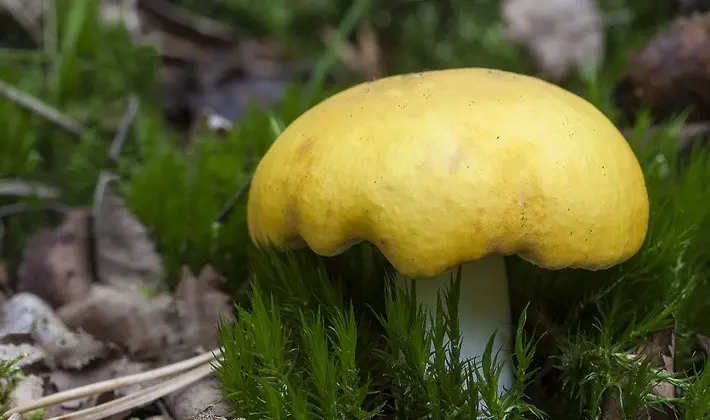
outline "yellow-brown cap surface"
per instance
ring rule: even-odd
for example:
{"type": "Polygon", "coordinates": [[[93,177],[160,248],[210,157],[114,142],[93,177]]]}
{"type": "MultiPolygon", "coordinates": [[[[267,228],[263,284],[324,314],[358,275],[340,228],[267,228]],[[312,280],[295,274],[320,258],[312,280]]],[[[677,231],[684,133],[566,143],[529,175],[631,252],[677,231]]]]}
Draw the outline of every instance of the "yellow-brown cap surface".
{"type": "Polygon", "coordinates": [[[627,260],[638,251],[646,236],[649,213],[648,198],[641,167],[623,136],[601,112],[581,98],[558,87],[532,77],[488,69],[470,68],[436,71],[388,77],[349,88],[314,106],[289,125],[261,160],[254,175],[248,201],[248,226],[252,240],[258,244],[301,246],[305,242],[315,253],[332,256],[363,240],[373,242],[400,273],[410,277],[427,277],[439,274],[459,264],[493,253],[508,255],[515,253],[539,266],[551,269],[568,267],[603,269],[627,260]]]}

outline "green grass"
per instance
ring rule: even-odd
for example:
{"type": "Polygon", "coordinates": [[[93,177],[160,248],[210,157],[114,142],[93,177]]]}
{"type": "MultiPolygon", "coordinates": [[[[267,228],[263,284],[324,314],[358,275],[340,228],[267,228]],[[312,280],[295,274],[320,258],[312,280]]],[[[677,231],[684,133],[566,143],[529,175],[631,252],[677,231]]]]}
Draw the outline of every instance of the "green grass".
{"type": "MultiPolygon", "coordinates": [[[[0,177],[18,177],[57,184],[64,191],[61,200],[71,205],[90,205],[99,170],[112,167],[120,176],[119,188],[131,210],[148,227],[164,259],[170,282],[175,281],[183,262],[196,270],[209,262],[230,280],[231,291],[253,278],[249,296],[239,296],[236,323],[220,325],[225,361],[216,368],[225,396],[237,414],[249,414],[251,418],[372,418],[389,417],[471,418],[483,398],[493,419],[545,416],[551,419],[598,418],[605,399],[615,395],[622,404],[623,417],[631,419],[642,405],[673,407],[682,419],[701,419],[710,409],[710,378],[695,339],[697,333],[709,335],[710,223],[710,157],[707,150],[697,150],[687,159],[680,161],[674,148],[681,119],[665,122],[657,137],[644,146],[640,142],[649,120],[642,113],[629,140],[644,168],[652,209],[648,239],[637,256],[622,265],[602,272],[540,270],[514,257],[508,258],[514,313],[519,320],[515,342],[515,388],[503,397],[495,395],[498,362],[491,353],[476,367],[458,359],[456,346],[442,348],[442,336],[456,336],[455,306],[442,295],[442,308],[431,319],[413,303],[410,292],[390,284],[391,269],[374,247],[364,243],[337,257],[326,259],[304,252],[278,254],[253,249],[247,237],[244,199],[224,224],[214,223],[219,210],[243,184],[257,161],[285,125],[318,100],[355,82],[334,59],[333,51],[323,46],[312,29],[330,24],[348,40],[359,22],[368,18],[378,29],[391,72],[464,66],[489,66],[536,75],[533,65],[519,49],[502,41],[497,2],[492,0],[391,2],[341,1],[274,3],[233,0],[184,3],[198,11],[220,17],[231,24],[279,39],[293,56],[312,58],[317,69],[311,81],[291,86],[283,104],[266,113],[253,110],[226,139],[201,131],[189,148],[177,147],[178,137],[160,118],[155,86],[157,59],[149,49],[132,47],[122,29],[102,27],[97,21],[97,0],[78,3],[60,0],[57,9],[56,47],[47,45],[36,51],[1,50],[0,78],[83,122],[89,128],[80,139],[4,100],[0,103],[0,177]],[[655,333],[672,327],[676,335],[675,373],[658,372],[645,362],[635,362],[626,357],[655,333]],[[117,168],[106,158],[110,142],[131,93],[140,97],[141,106],[117,168]],[[649,384],[669,380],[684,391],[678,399],[662,400],[646,392],[649,384]],[[436,349],[432,362],[425,356],[431,345],[436,349]],[[326,75],[334,76],[335,82],[326,84],[326,75]]],[[[672,10],[637,0],[604,2],[605,13],[632,8],[636,18],[627,25],[609,27],[607,35],[608,60],[598,74],[573,76],[564,86],[590,100],[621,126],[612,98],[613,87],[624,68],[629,53],[667,23],[672,10]]],[[[62,217],[33,200],[29,211],[6,218],[5,257],[11,268],[17,265],[27,236],[62,217]]],[[[0,207],[19,199],[0,196],[0,207]]]]}

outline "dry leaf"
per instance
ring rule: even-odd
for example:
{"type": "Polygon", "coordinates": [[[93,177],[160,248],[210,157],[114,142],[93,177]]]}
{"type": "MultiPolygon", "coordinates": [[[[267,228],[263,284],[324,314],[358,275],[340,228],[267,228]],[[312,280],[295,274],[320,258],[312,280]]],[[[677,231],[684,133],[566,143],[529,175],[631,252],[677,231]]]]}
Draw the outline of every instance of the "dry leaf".
{"type": "Polygon", "coordinates": [[[679,19],[668,28],[654,36],[643,49],[631,54],[626,71],[616,86],[614,94],[617,103],[630,120],[640,109],[649,108],[657,119],[663,119],[684,111],[689,111],[688,121],[710,121],[710,12],[679,19]]]}
{"type": "Polygon", "coordinates": [[[11,408],[24,406],[44,396],[44,381],[41,377],[34,375],[26,375],[17,385],[10,396],[10,406],[11,408]]]}
{"type": "Polygon", "coordinates": [[[83,299],[88,292],[92,279],[89,261],[89,213],[83,209],[78,209],[70,212],[62,224],[55,229],[42,231],[31,238],[23,253],[23,259],[18,271],[17,291],[31,293],[39,296],[55,308],[72,301],[83,299]]]}
{"type": "Polygon", "coordinates": [[[0,360],[13,360],[21,356],[24,356],[18,361],[17,366],[27,370],[32,369],[37,365],[46,363],[47,356],[41,348],[25,343],[19,344],[0,344],[0,360]]]}
{"type": "MultiPolygon", "coordinates": [[[[655,333],[651,341],[647,344],[637,349],[632,357],[643,358],[649,358],[654,361],[657,368],[662,370],[667,373],[674,373],[675,337],[674,330],[670,329],[655,333]]],[[[604,403],[602,419],[607,420],[620,420],[624,418],[622,407],[615,395],[611,392],[607,392],[604,403]]],[[[644,407],[636,415],[636,419],[641,420],[670,420],[676,418],[671,412],[665,412],[655,408],[649,407],[644,407]]],[[[655,384],[650,391],[660,397],[668,399],[675,397],[675,387],[670,383],[663,382],[655,384]]]]}
{"type": "MultiPolygon", "coordinates": [[[[358,31],[358,44],[356,46],[348,42],[343,42],[339,43],[338,48],[339,57],[345,68],[366,80],[374,80],[382,77],[386,74],[381,49],[374,26],[369,22],[365,22],[360,27],[358,31]]],[[[324,41],[331,44],[337,42],[340,36],[335,29],[328,27],[323,34],[324,41]]]]}
{"type": "Polygon", "coordinates": [[[13,17],[25,30],[32,37],[36,40],[40,40],[42,32],[41,29],[41,21],[45,7],[43,7],[42,0],[0,0],[0,8],[13,17]]]}
{"type": "Polygon", "coordinates": [[[155,292],[164,289],[162,260],[155,250],[146,228],[135,218],[125,206],[122,199],[107,189],[99,206],[95,211],[94,231],[96,238],[96,245],[98,249],[96,262],[100,282],[119,287],[135,288],[139,290],[155,292]]]}
{"type": "Polygon", "coordinates": [[[222,402],[222,395],[217,382],[214,378],[209,377],[165,397],[166,404],[170,412],[175,420],[188,420],[195,417],[205,410],[205,407],[211,407],[213,415],[222,416],[228,415],[228,409],[222,402]]]}
{"type": "Polygon", "coordinates": [[[185,265],[182,269],[182,278],[175,289],[174,297],[179,317],[182,342],[192,349],[206,350],[219,346],[217,325],[221,318],[232,319],[232,301],[229,295],[221,291],[219,287],[224,280],[209,264],[201,270],[197,279],[185,265]]]}
{"type": "Polygon", "coordinates": [[[65,369],[80,369],[95,361],[107,358],[110,354],[111,348],[93,337],[81,331],[71,335],[70,339],[57,342],[51,342],[41,345],[45,352],[54,362],[58,366],[65,369]]]}
{"type": "MultiPolygon", "coordinates": [[[[215,413],[214,407],[207,407],[201,412],[193,416],[191,420],[227,420],[224,414],[215,413]]],[[[239,418],[235,420],[244,420],[239,418]]]]}
{"type": "MultiPolygon", "coordinates": [[[[98,359],[107,357],[110,349],[85,333],[71,331],[47,304],[35,295],[25,293],[21,293],[14,296],[7,304],[5,312],[4,322],[0,331],[0,339],[6,340],[10,337],[25,337],[25,341],[33,341],[35,346],[24,347],[36,363],[41,358],[49,364],[64,368],[79,369],[98,359]]],[[[12,351],[9,346],[5,351],[12,351]]]]}
{"type": "Polygon", "coordinates": [[[86,299],[80,302],[74,302],[59,309],[59,316],[71,328],[82,329],[103,342],[112,343],[126,349],[130,354],[143,358],[150,358],[158,356],[169,346],[174,344],[178,341],[176,329],[174,325],[174,316],[171,310],[172,298],[165,296],[151,299],[136,291],[95,284],[86,299]]]}
{"type": "Polygon", "coordinates": [[[574,69],[580,70],[587,66],[593,69],[598,68],[603,58],[604,50],[604,42],[603,23],[597,3],[593,0],[550,0],[543,2],[536,0],[505,0],[502,4],[502,12],[505,25],[505,37],[511,41],[523,46],[531,55],[541,70],[554,81],[561,81],[574,69]]]}
{"type": "Polygon", "coordinates": [[[202,111],[207,120],[207,127],[214,131],[226,131],[230,130],[234,122],[242,119],[252,107],[260,109],[266,109],[277,103],[282,99],[289,80],[273,78],[255,78],[233,77],[219,83],[205,91],[197,97],[195,106],[202,111]]]}
{"type": "Polygon", "coordinates": [[[5,308],[3,323],[0,327],[0,338],[12,335],[25,335],[32,338],[40,343],[47,343],[65,340],[71,337],[72,333],[47,303],[35,295],[27,293],[18,293],[9,300],[5,308]]]}

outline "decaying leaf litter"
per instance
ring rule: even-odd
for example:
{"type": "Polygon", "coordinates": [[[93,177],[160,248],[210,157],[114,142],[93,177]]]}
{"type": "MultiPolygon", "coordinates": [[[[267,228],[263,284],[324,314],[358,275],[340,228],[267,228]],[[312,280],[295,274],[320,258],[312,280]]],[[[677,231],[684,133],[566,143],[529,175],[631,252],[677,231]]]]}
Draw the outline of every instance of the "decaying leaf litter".
{"type": "MultiPolygon", "coordinates": [[[[56,402],[43,413],[46,418],[98,418],[134,415],[133,409],[142,405],[141,417],[212,418],[225,414],[207,364],[218,345],[215,327],[221,316],[231,317],[231,298],[220,290],[221,276],[207,265],[197,274],[183,266],[182,278],[172,294],[166,292],[162,263],[144,227],[124,206],[121,198],[111,190],[111,173],[97,180],[95,200],[91,208],[69,208],[60,204],[61,192],[52,186],[32,184],[21,180],[2,180],[0,190],[3,195],[42,197],[47,206],[65,214],[64,223],[38,232],[27,245],[13,287],[4,268],[0,272],[0,304],[4,314],[0,337],[0,360],[25,355],[18,363],[23,372],[10,400],[14,409],[36,405],[45,396],[54,396],[56,402]],[[144,404],[133,404],[125,397],[143,392],[144,404]],[[123,387],[113,389],[118,378],[129,378],[123,387]],[[186,369],[185,361],[200,358],[186,369]],[[70,395],[71,400],[59,401],[61,395],[70,395]],[[176,388],[166,395],[160,392],[176,388]]],[[[287,66],[277,64],[278,46],[262,40],[248,39],[213,21],[209,21],[163,1],[144,2],[106,1],[101,15],[107,21],[123,21],[136,43],[153,45],[162,57],[166,117],[183,126],[187,137],[202,122],[212,129],[228,129],[242,116],[253,99],[264,108],[278,101],[290,79],[304,74],[310,67],[300,62],[287,66]]],[[[563,80],[572,70],[585,71],[584,65],[596,67],[602,59],[603,27],[626,16],[601,17],[591,1],[560,1],[555,13],[546,16],[521,0],[504,2],[503,13],[509,40],[523,44],[543,73],[553,80],[563,80]],[[551,33],[529,23],[556,28],[551,33]],[[584,16],[578,22],[568,16],[584,16]]],[[[634,57],[627,76],[619,85],[620,96],[630,83],[633,111],[642,103],[679,110],[690,105],[697,106],[695,130],[707,134],[707,119],[702,114],[707,97],[689,95],[687,90],[677,89],[677,78],[686,77],[708,83],[710,74],[699,72],[697,63],[666,69],[667,44],[674,42],[685,47],[673,51],[699,50],[710,33],[707,15],[699,15],[681,21],[634,57]],[[668,85],[658,84],[656,76],[648,76],[652,69],[655,75],[667,75],[668,85]],[[684,69],[693,73],[675,74],[684,69]]],[[[342,44],[338,55],[346,68],[368,80],[387,74],[373,29],[366,24],[360,28],[357,45],[342,44]]],[[[84,125],[9,87],[2,89],[4,96],[75,135],[83,133],[84,125]]],[[[1,4],[37,39],[41,39],[42,2],[19,3],[8,0],[1,4]]],[[[654,355],[658,369],[673,373],[674,333],[670,330],[657,335],[638,355],[654,355]]],[[[129,108],[114,141],[111,157],[116,158],[131,120],[129,108]]],[[[663,398],[673,398],[677,390],[665,381],[649,391],[663,398]]],[[[618,402],[610,395],[606,407],[606,418],[617,418],[618,402]]],[[[321,32],[324,42],[336,42],[332,28],[321,32]]],[[[0,216],[8,216],[24,208],[0,209],[0,216]]],[[[689,54],[680,59],[704,61],[705,56],[689,54]]],[[[22,414],[31,416],[33,407],[22,414]]]]}
{"type": "MultiPolygon", "coordinates": [[[[89,208],[58,207],[65,215],[63,224],[36,233],[27,244],[14,287],[10,287],[7,276],[3,274],[2,323],[0,330],[0,353],[4,361],[19,358],[18,366],[23,369],[9,400],[12,411],[27,416],[41,410],[46,418],[101,418],[128,415],[141,406],[152,406],[153,415],[187,419],[197,415],[219,415],[222,411],[216,385],[209,371],[217,349],[217,320],[231,317],[231,298],[219,289],[222,278],[208,265],[195,274],[183,266],[182,277],[173,294],[166,293],[162,260],[156,252],[146,229],[123,205],[123,200],[112,191],[112,174],[106,170],[97,180],[94,204],[89,208]]],[[[242,81],[241,98],[225,102],[215,97],[223,87],[211,85],[222,76],[202,72],[201,92],[190,92],[177,105],[188,109],[189,113],[226,113],[231,122],[244,112],[250,93],[242,81]]],[[[82,124],[11,87],[3,89],[9,98],[41,117],[78,136],[85,130],[82,124]]],[[[210,60],[190,55],[204,52],[202,48],[190,48],[190,42],[178,36],[172,41],[157,29],[146,35],[169,60],[180,60],[181,48],[190,60],[210,60]]],[[[58,199],[61,194],[56,188],[28,183],[21,180],[5,180],[2,184],[3,195],[21,196],[32,195],[47,199],[58,199]]],[[[5,6],[12,14],[26,13],[19,20],[31,33],[42,12],[40,2],[23,6],[9,1],[5,6]]],[[[150,16],[186,23],[188,31],[204,27],[196,18],[166,3],[168,18],[159,10],[148,10],[150,16]]],[[[132,100],[114,139],[109,158],[117,159],[138,104],[132,100]]],[[[150,26],[138,24],[136,9],[120,16],[135,37],[150,26]]],[[[122,4],[107,1],[101,15],[108,21],[115,19],[122,4]]],[[[211,34],[232,51],[235,47],[230,32],[211,34]]],[[[276,99],[285,82],[275,79],[266,101],[276,99]]],[[[4,208],[3,217],[24,210],[4,208]]],[[[178,91],[167,76],[167,92],[178,91]]],[[[209,22],[208,30],[216,24],[209,22]]]]}

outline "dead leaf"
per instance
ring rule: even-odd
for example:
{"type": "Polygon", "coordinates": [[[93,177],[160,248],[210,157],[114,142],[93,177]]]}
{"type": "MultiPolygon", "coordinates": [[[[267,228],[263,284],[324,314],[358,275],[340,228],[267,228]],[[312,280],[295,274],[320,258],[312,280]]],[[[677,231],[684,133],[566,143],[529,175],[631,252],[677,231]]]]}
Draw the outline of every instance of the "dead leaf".
{"type": "Polygon", "coordinates": [[[0,339],[7,336],[14,335],[25,335],[34,339],[41,343],[47,343],[65,340],[72,335],[72,333],[47,303],[37,296],[29,293],[17,293],[10,299],[5,307],[3,322],[0,326],[0,339]]]}
{"type": "Polygon", "coordinates": [[[92,279],[89,252],[89,212],[84,209],[77,209],[70,212],[62,224],[55,229],[42,231],[32,237],[23,252],[23,258],[18,271],[18,282],[16,287],[19,292],[26,292],[39,296],[55,308],[72,301],[83,299],[88,292],[92,279]]]}
{"type": "MultiPolygon", "coordinates": [[[[35,344],[29,347],[21,347],[34,357],[35,362],[41,357],[49,364],[67,368],[79,369],[98,359],[107,358],[110,349],[85,333],[71,331],[48,305],[37,296],[26,293],[21,293],[12,297],[6,306],[3,325],[0,329],[0,338],[4,341],[13,336],[22,336],[35,344]]],[[[12,347],[7,347],[5,351],[12,351],[12,347]]]]}
{"type": "MultiPolygon", "coordinates": [[[[191,420],[227,420],[224,414],[215,413],[214,408],[210,406],[206,408],[202,411],[194,416],[193,416],[191,420]]],[[[240,417],[235,420],[242,420],[240,417]]]]}
{"type": "Polygon", "coordinates": [[[23,420],[23,417],[21,415],[17,413],[13,413],[8,419],[9,420],[23,420]]]}
{"type": "Polygon", "coordinates": [[[28,370],[41,363],[44,364],[47,360],[47,356],[41,348],[25,343],[19,344],[0,344],[0,360],[13,360],[21,356],[24,356],[18,361],[17,366],[28,370]]]}
{"type": "Polygon", "coordinates": [[[655,119],[661,120],[685,111],[689,112],[687,121],[693,122],[710,120],[710,97],[707,93],[710,87],[710,12],[681,18],[664,30],[655,35],[641,50],[632,53],[629,58],[627,68],[615,87],[614,96],[616,102],[630,120],[642,109],[649,109],[655,119]]]}
{"type": "Polygon", "coordinates": [[[524,47],[531,55],[541,70],[554,81],[562,81],[574,69],[580,70],[587,66],[594,70],[601,64],[604,52],[604,40],[603,23],[596,0],[549,0],[543,3],[537,0],[505,0],[502,4],[505,38],[524,47]]]}
{"type": "Polygon", "coordinates": [[[224,280],[209,264],[201,270],[197,279],[187,266],[182,267],[182,278],[175,289],[174,297],[180,322],[180,327],[182,342],[190,348],[204,350],[219,347],[217,325],[222,317],[229,320],[233,319],[232,314],[232,300],[230,296],[219,289],[224,280]]]}
{"type": "Polygon", "coordinates": [[[41,29],[41,21],[45,7],[43,7],[42,0],[0,0],[0,8],[13,17],[24,29],[31,37],[37,41],[41,39],[42,32],[41,29]]]}
{"type": "Polygon", "coordinates": [[[175,420],[188,420],[198,415],[205,410],[205,407],[210,407],[214,416],[225,416],[229,413],[226,405],[222,402],[222,395],[217,382],[214,378],[209,377],[165,397],[165,401],[168,408],[172,414],[175,420]]]}
{"type": "Polygon", "coordinates": [[[69,340],[45,343],[42,346],[46,354],[50,356],[57,366],[66,369],[80,369],[88,365],[94,361],[104,359],[110,355],[111,348],[93,337],[81,331],[73,334],[69,340]]]}
{"type": "MultiPolygon", "coordinates": [[[[635,352],[631,357],[649,359],[655,362],[655,366],[667,373],[674,373],[675,337],[673,329],[668,330],[660,331],[653,335],[651,342],[640,347],[635,352]]],[[[611,392],[607,392],[604,403],[602,419],[607,420],[620,420],[624,418],[622,407],[615,394],[611,392]]],[[[670,420],[675,418],[672,412],[666,412],[654,407],[643,407],[636,415],[636,419],[641,420],[670,420]]],[[[659,397],[667,399],[674,398],[676,394],[676,388],[670,383],[663,382],[654,384],[650,391],[659,397]]]]}
{"type": "MultiPolygon", "coordinates": [[[[671,373],[675,372],[674,367],[675,343],[675,335],[672,329],[661,331],[654,334],[651,342],[638,351],[639,354],[654,358],[658,367],[667,373],[671,373]]],[[[670,383],[664,382],[655,385],[652,392],[660,397],[669,399],[676,397],[676,388],[670,383]]]]}
{"type": "Polygon", "coordinates": [[[112,343],[126,349],[130,354],[140,358],[152,358],[161,354],[169,346],[178,342],[178,334],[175,324],[175,316],[171,309],[173,302],[169,296],[161,296],[151,299],[136,291],[127,289],[95,284],[85,300],[67,305],[58,310],[59,316],[69,327],[83,330],[103,342],[112,343]]]}
{"type": "Polygon", "coordinates": [[[337,45],[340,60],[347,69],[357,75],[366,80],[374,80],[383,77],[386,73],[382,55],[382,52],[374,26],[369,22],[365,22],[360,27],[358,31],[358,41],[357,46],[347,42],[336,43],[340,37],[338,33],[335,29],[329,27],[324,30],[322,37],[326,43],[337,45]]]}
{"type": "Polygon", "coordinates": [[[11,408],[24,406],[44,396],[44,380],[40,377],[36,375],[26,375],[17,385],[10,396],[10,406],[11,408]]]}
{"type": "Polygon", "coordinates": [[[207,120],[207,127],[214,131],[229,131],[234,123],[242,119],[252,107],[259,109],[266,109],[282,100],[289,80],[273,78],[255,78],[233,77],[207,89],[195,99],[195,107],[201,110],[207,120]]]}
{"type": "Polygon", "coordinates": [[[103,283],[118,287],[140,290],[145,293],[152,293],[164,290],[165,286],[163,282],[164,276],[162,261],[155,249],[147,230],[125,206],[122,199],[113,193],[107,188],[98,208],[94,209],[94,232],[96,240],[97,254],[96,261],[99,279],[103,283]]]}

